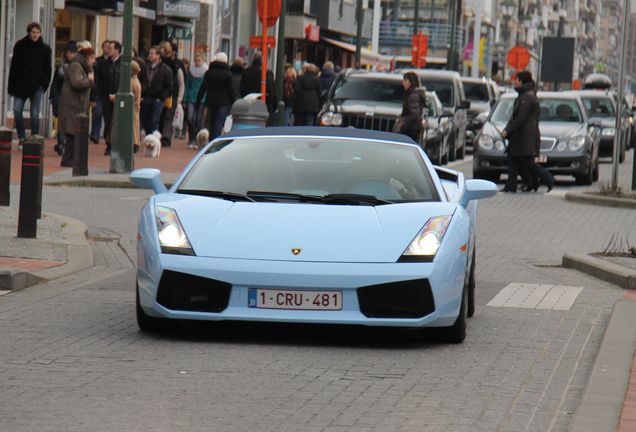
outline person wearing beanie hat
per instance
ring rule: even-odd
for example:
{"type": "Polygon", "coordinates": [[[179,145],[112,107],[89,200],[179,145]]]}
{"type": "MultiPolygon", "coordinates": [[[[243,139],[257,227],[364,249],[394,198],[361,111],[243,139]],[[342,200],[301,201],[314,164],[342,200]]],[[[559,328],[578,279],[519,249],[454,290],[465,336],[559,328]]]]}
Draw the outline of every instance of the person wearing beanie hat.
{"type": "MultiPolygon", "coordinates": [[[[64,48],[62,62],[56,66],[50,91],[49,98],[52,108],[53,114],[56,118],[59,117],[59,102],[64,81],[64,77],[67,69],[76,56],[77,48],[75,41],[69,41],[64,48]]],[[[61,156],[64,152],[65,134],[58,130],[57,137],[57,143],[54,147],[54,150],[61,156]]]]}
{"type": "Polygon", "coordinates": [[[506,151],[508,158],[508,180],[502,191],[513,193],[517,192],[518,178],[519,173],[526,184],[530,185],[529,161],[533,159],[537,151],[537,145],[540,141],[540,137],[538,125],[539,111],[539,104],[536,95],[531,73],[527,71],[522,71],[517,74],[515,86],[518,96],[515,100],[511,117],[501,134],[503,138],[508,140],[506,151]]]}
{"type": "Polygon", "coordinates": [[[210,64],[197,95],[195,105],[197,110],[205,95],[208,115],[207,116],[207,125],[210,141],[221,135],[225,120],[235,99],[232,76],[227,60],[227,55],[221,52],[216,54],[213,61],[210,64]]]}
{"type": "Polygon", "coordinates": [[[228,63],[228,58],[227,54],[223,52],[218,52],[214,58],[214,61],[217,61],[223,63],[228,63]]]}

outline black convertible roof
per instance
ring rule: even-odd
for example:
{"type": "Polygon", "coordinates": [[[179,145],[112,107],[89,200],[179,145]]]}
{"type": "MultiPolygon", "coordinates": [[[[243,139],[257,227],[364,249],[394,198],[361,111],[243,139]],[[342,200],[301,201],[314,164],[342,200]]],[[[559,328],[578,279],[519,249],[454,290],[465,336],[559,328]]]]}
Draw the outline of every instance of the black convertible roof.
{"type": "Polygon", "coordinates": [[[225,135],[220,136],[219,139],[226,139],[247,137],[254,136],[307,136],[341,138],[352,138],[374,140],[390,141],[408,144],[415,144],[413,140],[406,135],[379,131],[352,128],[332,127],[310,127],[273,127],[244,129],[232,131],[225,135]]]}

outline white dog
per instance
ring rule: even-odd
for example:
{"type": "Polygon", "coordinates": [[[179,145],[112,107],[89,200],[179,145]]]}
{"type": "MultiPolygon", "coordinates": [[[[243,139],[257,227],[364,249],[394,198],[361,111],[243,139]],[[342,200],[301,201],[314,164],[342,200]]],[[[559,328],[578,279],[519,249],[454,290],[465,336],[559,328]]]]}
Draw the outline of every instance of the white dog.
{"type": "Polygon", "coordinates": [[[196,139],[196,148],[199,149],[203,148],[204,146],[208,144],[209,140],[209,133],[208,129],[205,129],[205,128],[200,130],[197,134],[196,139]]]}
{"type": "Polygon", "coordinates": [[[161,133],[158,131],[154,131],[152,134],[146,135],[143,142],[145,149],[145,155],[148,157],[152,157],[154,158],[159,157],[161,150],[161,133]]]}

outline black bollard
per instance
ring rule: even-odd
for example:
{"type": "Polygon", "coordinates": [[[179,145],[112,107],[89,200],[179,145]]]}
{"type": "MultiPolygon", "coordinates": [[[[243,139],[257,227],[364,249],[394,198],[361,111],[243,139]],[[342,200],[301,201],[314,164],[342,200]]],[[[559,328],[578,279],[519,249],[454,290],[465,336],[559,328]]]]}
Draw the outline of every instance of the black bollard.
{"type": "Polygon", "coordinates": [[[85,114],[79,114],[76,118],[74,142],[74,158],[72,176],[88,176],[88,153],[89,131],[89,117],[85,114]]]}
{"type": "Polygon", "coordinates": [[[18,232],[17,236],[21,238],[36,238],[37,234],[37,224],[38,214],[41,209],[41,195],[42,185],[41,181],[42,167],[43,137],[34,136],[24,141],[22,152],[22,162],[21,183],[18,222],[18,232]]]}
{"type": "Polygon", "coordinates": [[[10,206],[10,183],[12,138],[12,130],[0,130],[0,206],[10,206]]]}

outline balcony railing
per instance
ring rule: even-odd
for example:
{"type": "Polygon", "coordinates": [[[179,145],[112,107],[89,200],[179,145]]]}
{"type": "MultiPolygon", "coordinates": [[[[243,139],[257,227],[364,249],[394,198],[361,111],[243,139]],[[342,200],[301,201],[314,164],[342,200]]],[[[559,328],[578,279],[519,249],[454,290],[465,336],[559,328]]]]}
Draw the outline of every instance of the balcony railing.
{"type": "MultiPolygon", "coordinates": [[[[383,21],[380,25],[380,44],[384,46],[410,46],[414,28],[414,21],[383,21]]],[[[429,50],[447,50],[450,46],[453,35],[450,24],[426,23],[419,23],[418,30],[428,35],[428,46],[429,50]]],[[[460,26],[456,26],[454,36],[458,49],[462,46],[464,33],[460,26]]]]}

